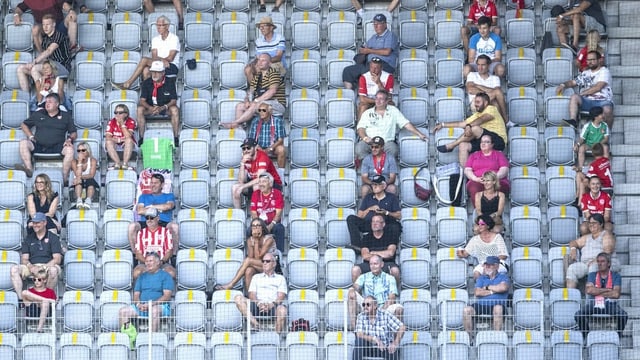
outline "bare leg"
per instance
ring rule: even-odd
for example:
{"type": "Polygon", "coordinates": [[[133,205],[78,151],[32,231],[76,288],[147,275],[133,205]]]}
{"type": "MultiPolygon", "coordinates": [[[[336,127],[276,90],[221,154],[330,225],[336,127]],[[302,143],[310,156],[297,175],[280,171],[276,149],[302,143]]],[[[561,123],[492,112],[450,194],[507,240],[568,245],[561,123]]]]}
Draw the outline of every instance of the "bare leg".
{"type": "Polygon", "coordinates": [[[179,228],[178,224],[172,221],[172,222],[168,223],[166,227],[170,232],[172,236],[173,246],[173,250],[175,256],[179,250],[179,244],[180,246],[179,237],[179,228]]]}
{"type": "Polygon", "coordinates": [[[30,84],[28,76],[31,72],[31,68],[29,64],[24,64],[17,67],[17,76],[19,84],[21,90],[27,92],[27,94],[30,90],[30,84]]]}
{"type": "Polygon", "coordinates": [[[122,88],[127,89],[131,86],[131,85],[147,68],[151,66],[152,60],[152,59],[147,57],[143,57],[137,66],[130,78],[125,81],[121,86],[122,88]]]}
{"type": "MultiPolygon", "coordinates": [[[[254,268],[258,266],[262,266],[261,261],[262,260],[258,260],[250,258],[245,258],[241,266],[233,278],[230,282],[224,285],[220,285],[215,288],[222,290],[228,290],[233,288],[236,283],[245,276],[247,271],[251,268],[254,268]],[[258,265],[258,261],[260,264],[258,265]]],[[[245,286],[247,286],[251,283],[245,281],[245,286]]]]}
{"type": "Polygon", "coordinates": [[[286,325],[285,322],[287,318],[287,310],[285,306],[281,305],[278,305],[276,309],[276,329],[275,329],[278,334],[281,334],[284,329],[286,329],[286,325]]]}
{"type": "Polygon", "coordinates": [[[463,48],[464,52],[467,53],[468,52],[469,44],[470,30],[468,26],[464,26],[462,27],[461,28],[460,35],[462,40],[463,48]]]}
{"type": "Polygon", "coordinates": [[[250,322],[253,326],[254,328],[258,328],[259,326],[258,322],[255,319],[247,308],[246,301],[247,300],[244,296],[240,295],[237,295],[234,299],[236,306],[239,311],[244,317],[248,317],[250,322]]]}
{"type": "MultiPolygon", "coordinates": [[[[106,139],[105,142],[105,148],[109,157],[114,163],[116,169],[120,166],[121,162],[116,149],[116,144],[114,140],[112,139],[106,139]]],[[[125,148],[125,155],[126,153],[126,146],[125,148]]]]}
{"type": "Polygon", "coordinates": [[[399,268],[394,266],[390,268],[390,275],[391,275],[395,278],[397,286],[398,293],[402,292],[401,291],[401,281],[400,270],[399,268]]]}
{"type": "Polygon", "coordinates": [[[134,147],[134,140],[131,138],[126,138],[124,142],[123,159],[123,165],[128,165],[129,162],[131,158],[134,147]]]}
{"type": "Polygon", "coordinates": [[[140,230],[141,228],[139,223],[135,221],[129,224],[128,229],[128,237],[130,248],[132,252],[135,250],[135,246],[137,234],[140,230]]]}
{"type": "Polygon", "coordinates": [[[33,167],[31,159],[33,150],[34,150],[34,146],[32,142],[31,141],[26,139],[21,139],[19,145],[19,150],[21,158],[25,167],[30,170],[33,171],[33,167]]]}
{"type": "Polygon", "coordinates": [[[499,331],[502,329],[503,319],[503,306],[501,305],[495,305],[493,308],[493,320],[494,330],[499,331]]]}
{"type": "Polygon", "coordinates": [[[172,0],[172,2],[174,6],[179,19],[179,23],[183,23],[183,11],[182,4],[180,0],[172,0]]]}
{"type": "Polygon", "coordinates": [[[277,163],[278,167],[284,169],[286,165],[286,156],[287,156],[285,147],[282,145],[278,145],[274,150],[277,159],[277,163]]]}
{"type": "Polygon", "coordinates": [[[63,147],[62,153],[63,157],[63,179],[65,184],[67,183],[69,178],[69,174],[74,155],[74,149],[72,145],[68,146],[63,147]]]}
{"type": "Polygon", "coordinates": [[[23,291],[23,283],[21,271],[21,265],[13,265],[10,270],[10,275],[11,279],[14,289],[15,293],[18,295],[19,299],[22,299],[21,295],[23,291]]]}
{"type": "Polygon", "coordinates": [[[131,306],[127,305],[120,308],[119,313],[119,321],[120,327],[126,323],[129,322],[130,319],[134,317],[138,317],[135,311],[131,306]]]}
{"type": "Polygon", "coordinates": [[[59,274],[58,267],[56,266],[51,266],[50,268],[49,266],[47,273],[48,273],[46,287],[53,289],[56,289],[58,281],[59,274]]]}
{"type": "Polygon", "coordinates": [[[81,199],[82,191],[82,185],[80,184],[74,186],[74,191],[77,199],[81,199]]]}
{"type": "Polygon", "coordinates": [[[349,290],[348,297],[348,303],[349,321],[350,327],[355,330],[356,322],[357,300],[357,294],[354,288],[350,288],[349,290]]]}
{"type": "Polygon", "coordinates": [[[352,283],[354,283],[361,274],[362,273],[360,267],[356,265],[357,266],[353,266],[351,272],[352,279],[352,283]]]}
{"type": "Polygon", "coordinates": [[[475,312],[474,308],[470,306],[466,306],[463,311],[463,323],[465,331],[471,336],[472,336],[473,328],[473,317],[475,316],[475,312]]]}
{"type": "Polygon", "coordinates": [[[236,119],[233,121],[237,124],[241,124],[248,121],[252,119],[259,105],[260,104],[252,101],[248,107],[242,103],[238,104],[236,108],[236,119]]]}
{"type": "Polygon", "coordinates": [[[142,106],[138,106],[137,109],[137,117],[139,138],[143,140],[145,129],[146,129],[145,108],[142,106]]]}
{"type": "MultiPolygon", "coordinates": [[[[610,130],[612,129],[614,120],[613,112],[613,108],[610,106],[603,106],[603,114],[604,120],[607,124],[610,130]]],[[[604,156],[608,157],[608,154],[604,156]]]]}
{"type": "Polygon", "coordinates": [[[70,47],[73,47],[77,45],[77,22],[75,12],[71,12],[65,17],[64,22],[65,26],[67,29],[68,37],[70,41],[70,47]]]}
{"type": "Polygon", "coordinates": [[[32,28],[32,37],[36,51],[40,54],[43,50],[42,45],[42,36],[41,31],[42,33],[42,28],[41,24],[35,24],[32,28]]]}
{"type": "Polygon", "coordinates": [[[169,114],[171,118],[171,121],[174,137],[178,137],[179,136],[180,128],[180,117],[179,110],[177,106],[171,106],[169,109],[169,114]]]}
{"type": "Polygon", "coordinates": [[[143,0],[143,5],[144,9],[147,13],[151,13],[155,12],[155,8],[153,3],[152,0],[143,0]]]}
{"type": "Polygon", "coordinates": [[[563,20],[558,17],[556,19],[556,32],[560,43],[562,44],[567,43],[567,34],[569,30],[568,26],[563,20]]]}
{"type": "Polygon", "coordinates": [[[570,114],[570,118],[577,121],[578,119],[578,114],[582,101],[581,96],[577,94],[573,94],[570,99],[570,109],[569,107],[570,114]]]}

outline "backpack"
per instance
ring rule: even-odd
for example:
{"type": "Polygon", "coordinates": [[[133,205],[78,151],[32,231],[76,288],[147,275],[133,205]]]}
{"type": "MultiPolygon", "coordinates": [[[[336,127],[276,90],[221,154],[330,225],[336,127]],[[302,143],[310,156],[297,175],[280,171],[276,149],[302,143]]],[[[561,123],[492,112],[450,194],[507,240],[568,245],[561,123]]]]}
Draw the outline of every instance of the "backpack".
{"type": "Polygon", "coordinates": [[[291,333],[292,332],[299,331],[310,331],[310,325],[309,321],[303,318],[299,318],[299,319],[292,321],[290,328],[291,333]]]}

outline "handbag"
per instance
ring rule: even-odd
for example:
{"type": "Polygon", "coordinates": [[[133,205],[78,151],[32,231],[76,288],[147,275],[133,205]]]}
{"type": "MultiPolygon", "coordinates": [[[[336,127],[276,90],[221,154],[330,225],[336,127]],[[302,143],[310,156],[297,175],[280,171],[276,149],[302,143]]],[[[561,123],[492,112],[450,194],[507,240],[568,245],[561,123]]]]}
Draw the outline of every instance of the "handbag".
{"type": "Polygon", "coordinates": [[[421,171],[428,167],[424,166],[420,168],[419,168],[414,175],[414,192],[416,197],[421,200],[425,201],[429,199],[431,192],[431,190],[425,188],[418,183],[418,176],[421,171]]]}
{"type": "Polygon", "coordinates": [[[462,177],[460,167],[457,163],[452,163],[438,167],[436,167],[435,173],[432,177],[432,181],[435,194],[439,201],[446,205],[459,206],[461,201],[462,177]],[[449,199],[443,198],[439,191],[438,185],[439,179],[445,178],[449,176],[449,199]]]}

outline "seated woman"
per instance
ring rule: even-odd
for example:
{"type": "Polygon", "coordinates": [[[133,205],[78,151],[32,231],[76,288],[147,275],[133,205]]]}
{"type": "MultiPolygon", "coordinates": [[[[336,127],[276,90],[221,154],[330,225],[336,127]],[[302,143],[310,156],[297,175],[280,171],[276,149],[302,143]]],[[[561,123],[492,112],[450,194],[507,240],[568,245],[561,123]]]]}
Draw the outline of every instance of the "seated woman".
{"type": "Polygon", "coordinates": [[[261,218],[254,218],[251,222],[251,235],[247,240],[247,256],[244,260],[233,279],[229,283],[215,286],[217,290],[226,290],[233,289],[236,283],[244,277],[244,284],[247,289],[254,274],[262,272],[263,268],[262,261],[263,256],[267,253],[273,254],[276,260],[276,272],[278,272],[280,258],[273,235],[269,234],[266,223],[261,218]]]}
{"type": "MultiPolygon", "coordinates": [[[[504,229],[502,217],[504,209],[505,200],[506,196],[503,192],[499,191],[500,187],[497,175],[494,171],[488,171],[483,174],[481,179],[484,189],[483,191],[476,193],[474,200],[475,211],[477,216],[488,214],[493,220],[495,224],[492,231],[496,233],[502,233],[504,229]]],[[[474,227],[474,233],[476,233],[476,229],[474,227]]]]}
{"type": "Polygon", "coordinates": [[[26,316],[31,317],[39,317],[37,332],[43,332],[44,325],[49,313],[51,305],[56,303],[57,296],[54,290],[46,287],[47,277],[47,269],[41,269],[36,274],[34,278],[34,286],[26,290],[22,290],[22,298],[26,307],[26,316]]]}
{"type": "Polygon", "coordinates": [[[114,162],[114,166],[108,170],[117,169],[115,170],[124,169],[134,170],[128,165],[133,153],[137,148],[134,132],[137,126],[135,120],[130,117],[130,112],[128,106],[124,104],[117,104],[114,110],[114,117],[109,121],[105,136],[105,148],[110,159],[114,162]],[[122,151],[122,159],[118,156],[118,151],[122,151]]]}
{"type": "Polygon", "coordinates": [[[59,234],[60,232],[60,223],[57,218],[56,212],[58,208],[60,199],[59,198],[58,193],[53,191],[52,184],[49,176],[43,173],[36,176],[33,185],[33,191],[27,197],[26,203],[29,219],[27,227],[28,231],[32,231],[32,222],[31,220],[35,214],[39,212],[45,214],[47,218],[46,230],[59,234]]]}
{"type": "Polygon", "coordinates": [[[100,187],[94,178],[97,170],[98,162],[92,155],[90,146],[85,142],[80,142],[77,147],[77,158],[73,160],[71,166],[74,176],[74,181],[71,185],[74,189],[77,198],[76,207],[77,209],[83,208],[90,209],[92,204],[92,199],[95,193],[95,189],[100,187]],[[84,189],[86,192],[86,199],[83,200],[82,193],[84,189]]]}
{"type": "Polygon", "coordinates": [[[44,103],[46,96],[52,93],[58,94],[60,101],[60,110],[65,111],[72,110],[72,101],[64,94],[65,79],[57,75],[57,67],[48,60],[45,60],[42,65],[42,78],[37,79],[35,82],[36,89],[35,94],[32,98],[31,107],[31,111],[36,111],[44,107],[44,103]]]}
{"type": "Polygon", "coordinates": [[[468,180],[466,187],[471,199],[475,199],[476,193],[484,190],[482,179],[483,174],[488,171],[494,171],[498,177],[500,190],[506,194],[510,191],[510,186],[508,178],[509,168],[509,163],[504,154],[500,151],[494,150],[492,138],[487,135],[483,135],[480,140],[480,151],[475,152],[470,155],[465,165],[464,173],[468,180]]]}
{"type": "Polygon", "coordinates": [[[474,269],[473,276],[475,280],[483,274],[483,265],[488,256],[496,256],[501,259],[501,264],[499,268],[499,272],[507,272],[508,270],[505,266],[504,260],[508,259],[508,254],[505,242],[501,235],[491,231],[495,224],[492,218],[487,213],[477,217],[475,223],[479,233],[471,238],[465,248],[457,250],[457,256],[465,258],[472,256],[478,261],[478,265],[474,269]]]}

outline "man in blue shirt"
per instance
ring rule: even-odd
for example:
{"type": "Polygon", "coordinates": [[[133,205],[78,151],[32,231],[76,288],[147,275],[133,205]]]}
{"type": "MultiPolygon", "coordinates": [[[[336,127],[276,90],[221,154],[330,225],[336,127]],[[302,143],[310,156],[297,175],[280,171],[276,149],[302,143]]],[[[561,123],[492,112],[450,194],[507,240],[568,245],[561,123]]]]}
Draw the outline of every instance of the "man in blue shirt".
{"type": "Polygon", "coordinates": [[[621,292],[621,275],[617,272],[611,272],[611,258],[610,254],[602,252],[596,258],[598,271],[589,273],[585,289],[587,296],[586,304],[575,315],[575,319],[585,338],[589,331],[589,318],[594,314],[606,314],[615,318],[617,323],[617,331],[621,338],[628,319],[627,313],[617,304],[617,300],[620,296],[621,292]]]}
{"type": "Polygon", "coordinates": [[[463,321],[465,330],[472,336],[473,326],[473,318],[476,314],[481,315],[493,315],[493,329],[499,331],[502,329],[504,314],[506,310],[508,295],[510,287],[510,281],[507,274],[499,273],[500,259],[495,256],[488,256],[484,263],[484,274],[479,277],[476,281],[474,294],[477,300],[473,305],[465,307],[463,311],[463,321]]]}
{"type": "Polygon", "coordinates": [[[502,78],[505,74],[505,68],[502,62],[502,41],[500,36],[490,31],[492,22],[489,17],[483,16],[478,19],[478,33],[472,36],[469,41],[468,63],[464,68],[463,73],[465,80],[469,73],[478,71],[476,63],[477,57],[484,54],[488,56],[491,60],[491,64],[489,69],[489,73],[502,78]]]}

